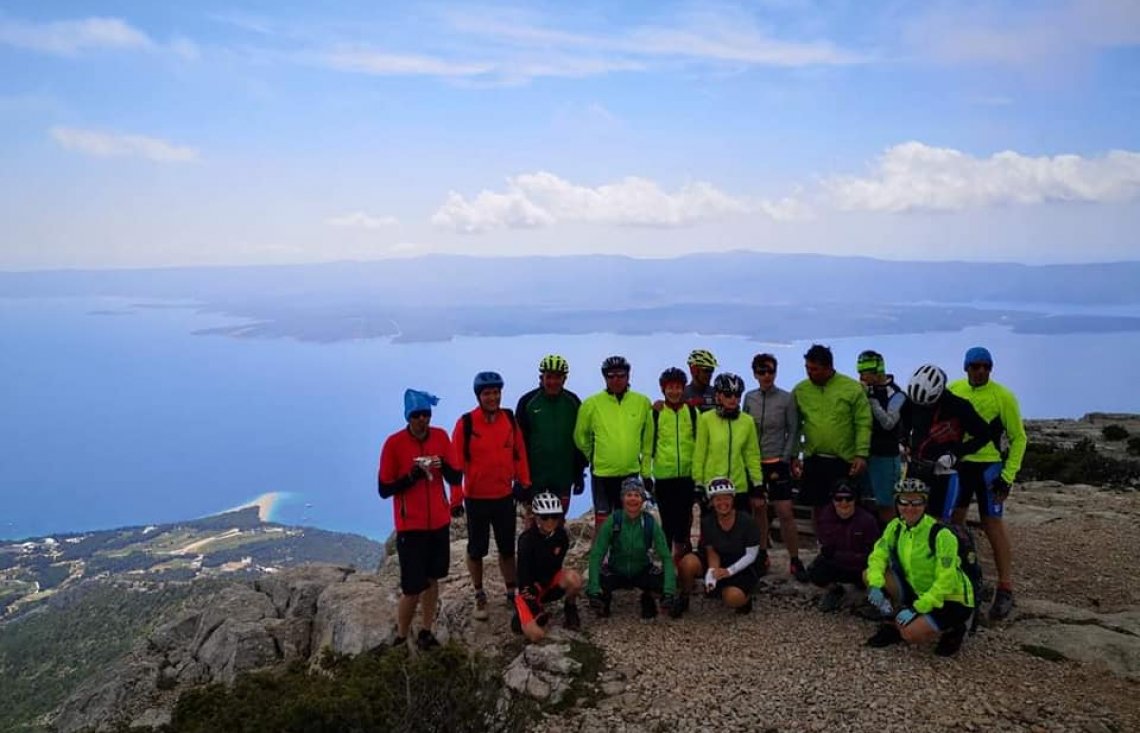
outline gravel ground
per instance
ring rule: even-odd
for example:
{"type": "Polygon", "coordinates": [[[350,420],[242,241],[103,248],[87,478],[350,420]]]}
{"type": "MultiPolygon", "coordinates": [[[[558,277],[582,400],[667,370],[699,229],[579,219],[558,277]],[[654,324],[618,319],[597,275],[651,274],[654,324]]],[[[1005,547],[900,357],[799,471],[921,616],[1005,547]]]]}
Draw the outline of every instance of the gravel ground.
{"type": "MultiPolygon", "coordinates": [[[[1140,684],[1115,677],[1098,668],[1067,661],[1053,662],[1023,653],[1003,627],[980,628],[955,659],[939,659],[927,648],[870,649],[862,644],[876,626],[847,612],[823,616],[811,604],[816,591],[795,585],[777,570],[768,591],[760,590],[753,615],[739,616],[699,597],[683,620],[639,621],[635,593],[619,594],[610,620],[585,619],[590,639],[604,650],[611,677],[623,678],[627,687],[596,704],[547,718],[535,728],[554,731],[722,730],[761,731],[1085,731],[1092,733],[1140,730],[1140,684]]],[[[1015,587],[1018,597],[1049,599],[1100,611],[1116,611],[1140,605],[1136,564],[1140,542],[1140,495],[1053,489],[1017,494],[1009,512],[1015,556],[1015,587]],[[1044,518],[1031,510],[1056,511],[1062,518],[1044,518]]],[[[772,567],[781,570],[787,563],[774,552],[772,567]]],[[[980,539],[983,556],[988,559],[989,547],[980,539]]]]}

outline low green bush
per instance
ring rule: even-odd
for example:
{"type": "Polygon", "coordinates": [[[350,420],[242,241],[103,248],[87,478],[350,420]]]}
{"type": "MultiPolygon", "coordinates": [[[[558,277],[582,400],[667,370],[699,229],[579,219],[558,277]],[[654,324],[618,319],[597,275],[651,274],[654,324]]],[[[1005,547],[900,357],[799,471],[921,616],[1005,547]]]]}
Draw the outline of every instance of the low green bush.
{"type": "Polygon", "coordinates": [[[1129,484],[1131,480],[1140,479],[1140,462],[1127,459],[1120,459],[1100,454],[1091,440],[1083,439],[1070,448],[1044,443],[1029,442],[1019,476],[1020,480],[1054,480],[1068,484],[1081,483],[1105,486],[1121,486],[1129,484]]]}
{"type": "Polygon", "coordinates": [[[1122,426],[1115,424],[1110,424],[1102,428],[1102,435],[1106,441],[1122,441],[1129,437],[1129,433],[1127,429],[1122,426]]]}

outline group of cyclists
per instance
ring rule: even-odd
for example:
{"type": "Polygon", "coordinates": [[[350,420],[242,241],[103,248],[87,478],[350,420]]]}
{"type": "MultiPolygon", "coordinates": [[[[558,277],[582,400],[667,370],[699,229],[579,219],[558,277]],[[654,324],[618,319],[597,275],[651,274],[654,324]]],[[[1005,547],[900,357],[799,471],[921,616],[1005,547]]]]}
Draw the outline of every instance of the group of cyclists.
{"type": "Polygon", "coordinates": [[[473,619],[489,619],[482,567],[493,533],[513,629],[533,642],[542,639],[559,600],[566,629],[581,628],[577,599],[584,593],[597,616],[609,616],[614,591],[639,589],[641,617],[684,616],[693,593],[702,592],[741,614],[752,612],[754,589],[770,568],[770,523],[775,516],[794,580],[827,588],[818,603],[823,612],[840,608],[850,585],[866,591],[865,604],[882,623],[868,645],[936,641],[936,654],[956,654],[980,603],[979,590],[964,561],[970,536],[964,528],[966,510],[975,499],[999,575],[989,618],[1003,620],[1013,608],[1011,558],[1001,511],[1025,452],[1026,439],[1016,400],[1009,390],[990,379],[994,359],[984,347],[970,348],[962,361],[966,377],[952,382],[938,365],[921,365],[902,389],[887,372],[884,356],[870,349],[858,355],[855,380],[836,371],[830,348],[815,343],[804,355],[805,378],[788,391],[776,386],[778,358],[758,353],[750,364],[758,387],[746,392],[742,377],[722,371],[708,349],[690,352],[687,372],[672,366],[659,376],[660,396],[654,399],[630,389],[630,363],[622,356],[608,356],[600,366],[605,388],[583,400],[565,387],[570,365],[561,355],[545,355],[539,362],[539,385],[520,397],[514,410],[501,407],[504,379],[494,371],[479,372],[472,380],[477,405],[457,420],[451,434],[430,424],[435,395],[408,388],[404,396],[406,427],[386,438],[378,472],[379,495],[393,498],[401,587],[396,642],[406,643],[417,605],[423,617],[416,643],[424,651],[438,645],[433,630],[439,580],[448,574],[450,521],[466,520],[466,559],[474,591],[473,619]],[[571,497],[590,488],[595,527],[587,578],[563,564],[571,542],[563,523],[571,497]],[[807,567],[800,557],[795,503],[810,509],[819,552],[807,567]],[[524,507],[524,530],[516,537],[518,506],[524,507]]]}

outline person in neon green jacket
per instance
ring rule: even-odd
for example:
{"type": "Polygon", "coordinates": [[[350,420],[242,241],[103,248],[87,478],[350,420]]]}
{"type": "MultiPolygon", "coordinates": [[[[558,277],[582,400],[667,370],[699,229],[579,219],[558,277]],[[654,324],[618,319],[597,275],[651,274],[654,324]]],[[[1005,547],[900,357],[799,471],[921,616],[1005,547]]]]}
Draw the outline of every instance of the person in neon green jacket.
{"type": "Polygon", "coordinates": [[[976,603],[970,579],[961,568],[957,538],[954,533],[924,512],[930,489],[919,479],[905,478],[896,486],[895,499],[898,516],[887,525],[868,558],[864,579],[868,589],[868,601],[887,617],[893,616],[893,622],[884,623],[867,644],[873,647],[882,647],[902,641],[913,644],[939,640],[934,652],[942,656],[952,656],[960,648],[976,603]],[[931,532],[935,532],[934,551],[931,555],[931,532]]]}
{"type": "Polygon", "coordinates": [[[583,401],[579,409],[574,430],[574,440],[577,447],[588,459],[591,469],[591,486],[596,528],[600,525],[611,512],[619,508],[621,482],[627,477],[639,475],[641,462],[642,432],[651,408],[650,400],[645,395],[629,390],[630,365],[623,356],[610,356],[603,361],[602,371],[607,387],[583,401]]]}
{"type": "Polygon", "coordinates": [[[1003,519],[1004,503],[1020,468],[1028,444],[1017,399],[1009,389],[990,379],[994,359],[985,347],[973,347],[966,352],[963,365],[968,377],[950,383],[948,387],[952,393],[969,401],[981,418],[989,424],[993,439],[976,452],[964,457],[957,467],[961,490],[953,514],[953,523],[964,524],[971,499],[976,497],[980,519],[991,546],[998,575],[998,585],[989,613],[990,619],[996,621],[1006,618],[1012,610],[1012,550],[1003,519]],[[1008,443],[1008,453],[1003,457],[1001,447],[1004,438],[1008,443]]]}
{"type": "Polygon", "coordinates": [[[641,474],[649,494],[653,496],[658,506],[666,539],[672,543],[675,561],[691,550],[692,511],[695,495],[692,474],[692,459],[699,413],[696,407],[683,401],[683,394],[687,376],[680,368],[672,367],[662,371],[659,381],[665,400],[659,405],[655,405],[647,416],[643,431],[641,474]]]}
{"type": "Polygon", "coordinates": [[[706,486],[714,477],[728,477],[736,488],[734,503],[736,509],[751,516],[750,490],[763,482],[760,448],[754,419],[746,415],[741,418],[740,402],[745,383],[738,375],[723,371],[715,380],[717,406],[715,410],[703,413],[698,420],[696,441],[693,454],[693,480],[700,487],[706,486]]]}

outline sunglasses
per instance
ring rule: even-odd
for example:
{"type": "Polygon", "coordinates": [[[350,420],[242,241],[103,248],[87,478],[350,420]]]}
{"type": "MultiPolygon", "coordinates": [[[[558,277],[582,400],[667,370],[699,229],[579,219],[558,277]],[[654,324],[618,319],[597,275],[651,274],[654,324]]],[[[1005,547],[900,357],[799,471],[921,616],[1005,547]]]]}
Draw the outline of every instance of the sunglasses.
{"type": "Polygon", "coordinates": [[[431,414],[431,410],[417,410],[409,413],[409,419],[415,419],[430,418],[431,414]]]}
{"type": "Polygon", "coordinates": [[[904,506],[911,507],[922,506],[926,504],[926,499],[921,498],[917,499],[906,500],[901,498],[894,501],[899,506],[904,506]]]}
{"type": "Polygon", "coordinates": [[[605,374],[605,378],[609,379],[628,378],[629,375],[628,372],[613,372],[605,374]]]}
{"type": "Polygon", "coordinates": [[[772,368],[765,367],[761,367],[754,370],[754,374],[759,375],[764,375],[775,374],[776,370],[772,368]]]}
{"type": "Polygon", "coordinates": [[[972,370],[984,370],[988,371],[992,369],[992,364],[981,362],[974,363],[967,364],[967,369],[972,370]]]}
{"type": "Polygon", "coordinates": [[[855,501],[855,498],[852,496],[835,496],[832,501],[839,503],[851,503],[855,501]]]}

